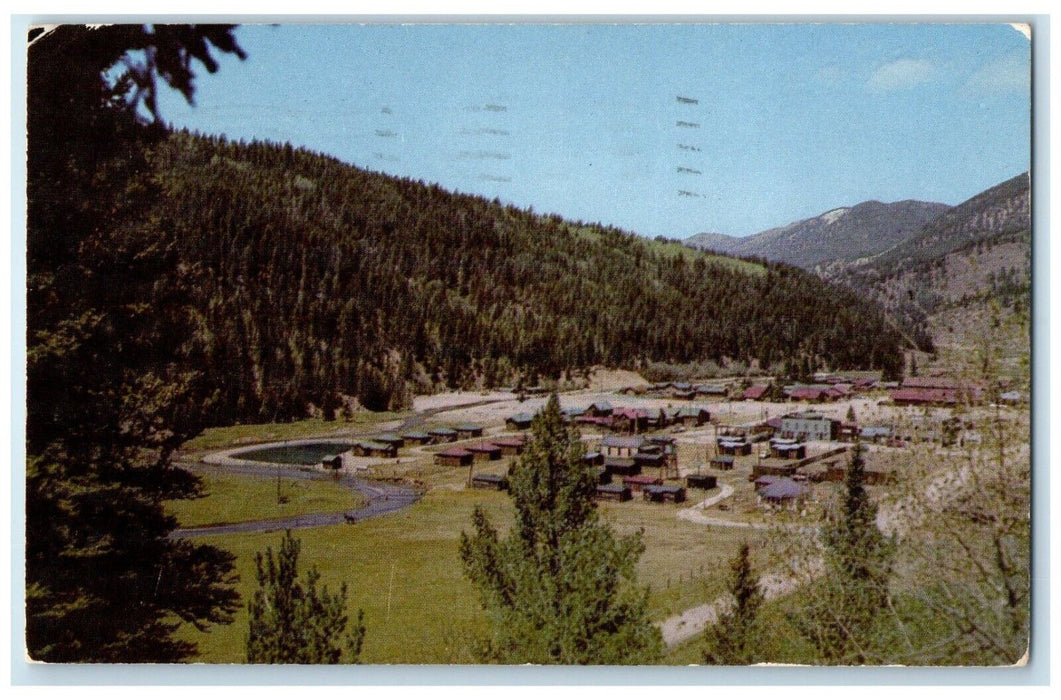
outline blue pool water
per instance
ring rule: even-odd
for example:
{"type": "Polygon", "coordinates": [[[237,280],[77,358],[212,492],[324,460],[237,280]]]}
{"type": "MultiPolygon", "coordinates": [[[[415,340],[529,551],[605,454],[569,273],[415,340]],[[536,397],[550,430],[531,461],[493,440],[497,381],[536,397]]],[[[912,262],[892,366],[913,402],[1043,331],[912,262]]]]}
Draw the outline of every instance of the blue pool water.
{"type": "Polygon", "coordinates": [[[353,448],[353,443],[341,442],[322,442],[308,444],[277,446],[266,448],[248,450],[231,455],[235,458],[272,463],[296,465],[318,465],[325,456],[338,454],[353,448]]]}

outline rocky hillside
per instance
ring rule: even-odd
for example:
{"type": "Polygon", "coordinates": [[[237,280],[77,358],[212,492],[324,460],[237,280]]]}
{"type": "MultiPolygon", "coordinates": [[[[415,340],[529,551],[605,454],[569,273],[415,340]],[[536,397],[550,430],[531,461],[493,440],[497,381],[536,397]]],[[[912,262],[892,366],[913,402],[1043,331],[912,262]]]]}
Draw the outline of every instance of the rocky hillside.
{"type": "Polygon", "coordinates": [[[885,203],[873,200],[848,207],[835,208],[818,216],[742,238],[713,233],[695,235],[685,241],[687,245],[733,255],[752,256],[783,262],[818,271],[834,262],[851,262],[880,253],[917,234],[924,225],[950,209],[946,204],[908,200],[892,203],[885,203]]]}
{"type": "Polygon", "coordinates": [[[852,264],[831,266],[825,276],[832,281],[866,291],[890,313],[923,350],[933,348],[932,338],[949,343],[974,332],[992,306],[1012,314],[1026,311],[1030,300],[1031,236],[1030,181],[1027,173],[1023,173],[967,200],[928,223],[913,237],[871,258],[852,264]]]}

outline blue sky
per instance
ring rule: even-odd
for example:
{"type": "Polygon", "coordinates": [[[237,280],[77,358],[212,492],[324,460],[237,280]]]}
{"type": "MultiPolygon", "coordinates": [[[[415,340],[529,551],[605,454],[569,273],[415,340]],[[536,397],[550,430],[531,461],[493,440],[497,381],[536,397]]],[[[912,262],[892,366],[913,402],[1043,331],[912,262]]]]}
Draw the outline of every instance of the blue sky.
{"type": "Polygon", "coordinates": [[[206,133],[304,146],[361,167],[421,180],[572,218],[611,224],[648,236],[684,237],[704,231],[746,235],[869,199],[920,199],[956,204],[1030,167],[1030,43],[1008,24],[785,24],[347,25],[243,26],[236,31],[248,60],[226,59],[217,75],[201,74],[194,109],[173,92],[160,102],[166,120],[206,133]]]}

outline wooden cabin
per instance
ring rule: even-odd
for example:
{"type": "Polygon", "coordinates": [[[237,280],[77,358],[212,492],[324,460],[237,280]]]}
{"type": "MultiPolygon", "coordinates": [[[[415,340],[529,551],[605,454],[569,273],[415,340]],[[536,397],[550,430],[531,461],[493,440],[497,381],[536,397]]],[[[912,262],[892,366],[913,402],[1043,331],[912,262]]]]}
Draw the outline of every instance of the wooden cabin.
{"type": "Polygon", "coordinates": [[[790,440],[776,439],[771,442],[770,451],[772,457],[782,459],[804,459],[806,456],[806,445],[790,440]]]}
{"type": "Polygon", "coordinates": [[[632,499],[632,495],[629,488],[619,484],[606,484],[602,485],[598,485],[596,489],[596,498],[599,500],[612,500],[620,502],[628,501],[632,499]]]}
{"type": "Polygon", "coordinates": [[[710,421],[710,414],[707,409],[701,406],[687,406],[679,409],[677,416],[679,422],[686,426],[700,426],[710,421]]]}
{"type": "Polygon", "coordinates": [[[626,433],[637,433],[644,432],[648,427],[648,412],[642,409],[626,408],[615,410],[611,416],[611,426],[613,430],[626,433]]]}
{"type": "Polygon", "coordinates": [[[499,438],[492,441],[494,445],[500,448],[502,455],[509,456],[522,454],[526,444],[524,440],[517,438],[499,438]]]}
{"type": "Polygon", "coordinates": [[[397,449],[404,447],[404,439],[397,435],[389,433],[385,433],[372,438],[372,441],[393,446],[397,449]]]}
{"type": "Polygon", "coordinates": [[[633,475],[629,476],[624,476],[622,480],[622,484],[630,489],[634,492],[640,491],[647,486],[662,484],[662,479],[655,477],[644,475],[633,475]]]}
{"type": "Polygon", "coordinates": [[[686,488],[676,485],[649,485],[644,487],[643,492],[643,500],[660,503],[667,501],[671,501],[675,503],[680,503],[686,501],[686,488]]]}
{"type": "Polygon", "coordinates": [[[465,439],[477,437],[481,437],[483,434],[483,427],[476,424],[465,424],[456,427],[456,431],[460,439],[465,439]]]}
{"type": "Polygon", "coordinates": [[[602,439],[599,451],[607,458],[612,457],[631,458],[639,451],[645,442],[644,438],[637,436],[607,436],[602,439]]]}
{"type": "Polygon", "coordinates": [[[670,422],[666,413],[662,408],[654,408],[652,409],[645,409],[646,417],[646,425],[649,430],[654,430],[663,428],[669,426],[670,422]]]}
{"type": "Polygon", "coordinates": [[[604,465],[608,472],[614,475],[620,475],[627,476],[640,474],[641,468],[637,463],[633,457],[604,457],[604,465]]]}
{"type": "Polygon", "coordinates": [[[711,467],[718,470],[728,471],[734,469],[735,458],[731,455],[719,455],[712,458],[710,462],[711,467]]]}
{"type": "Polygon", "coordinates": [[[686,476],[686,486],[689,488],[696,488],[706,490],[717,488],[717,476],[713,474],[697,474],[686,476]]]}
{"type": "Polygon", "coordinates": [[[491,461],[500,459],[502,455],[502,451],[500,447],[491,443],[482,443],[480,444],[470,445],[465,448],[472,453],[475,461],[491,461]]]}
{"type": "Polygon", "coordinates": [[[860,429],[858,425],[854,423],[842,422],[839,427],[838,432],[838,440],[846,442],[854,442],[858,437],[860,433],[860,429]]]}
{"type": "Polygon", "coordinates": [[[741,456],[746,456],[751,454],[752,448],[751,444],[743,439],[739,440],[721,437],[717,439],[717,447],[720,455],[741,456]]]}
{"type": "Polygon", "coordinates": [[[432,436],[425,432],[416,431],[404,433],[401,436],[404,442],[411,444],[421,445],[430,444],[433,440],[432,436]]]}
{"type": "Polygon", "coordinates": [[[455,447],[446,450],[435,455],[435,461],[437,465],[454,467],[459,466],[468,466],[472,464],[474,457],[473,453],[463,448],[455,447]]]}
{"type": "Polygon", "coordinates": [[[393,445],[372,441],[363,441],[354,444],[351,450],[355,456],[362,456],[375,457],[392,458],[397,456],[398,448],[393,445]]]}
{"type": "Polygon", "coordinates": [[[438,443],[455,442],[458,438],[458,434],[454,429],[444,428],[435,428],[428,431],[428,434],[432,437],[433,442],[438,443]]]}
{"type": "Polygon", "coordinates": [[[508,478],[502,475],[486,474],[477,474],[472,477],[472,487],[476,489],[482,489],[504,491],[508,491],[508,478]]]}
{"type": "Polygon", "coordinates": [[[519,413],[508,417],[505,422],[507,427],[514,430],[528,430],[534,417],[529,413],[523,413],[519,413]]]}

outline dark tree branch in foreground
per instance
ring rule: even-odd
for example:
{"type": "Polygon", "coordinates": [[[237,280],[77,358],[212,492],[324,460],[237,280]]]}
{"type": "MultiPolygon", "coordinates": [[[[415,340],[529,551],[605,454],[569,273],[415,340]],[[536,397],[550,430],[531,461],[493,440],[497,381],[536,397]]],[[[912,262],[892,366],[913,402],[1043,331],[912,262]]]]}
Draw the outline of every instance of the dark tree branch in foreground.
{"type": "Polygon", "coordinates": [[[168,538],[176,523],[163,509],[163,500],[196,494],[198,481],[170,464],[171,451],[202,428],[202,409],[210,402],[203,376],[184,367],[194,335],[188,304],[187,276],[174,268],[172,231],[156,215],[158,184],[147,177],[144,145],[161,135],[142,124],[136,113],[140,103],[156,118],[156,75],[190,99],[194,91],[193,59],[216,70],[210,47],[242,55],[229,27],[116,25],[96,29],[66,25],[33,37],[28,52],[27,472],[26,523],[27,648],[32,658],[47,661],[144,662],[181,660],[195,652],[193,645],[173,637],[181,621],[200,627],[229,622],[238,605],[232,555],[212,547],[168,538]],[[112,69],[125,56],[128,64],[141,54],[137,91],[129,92],[129,76],[111,82],[112,69]]]}

